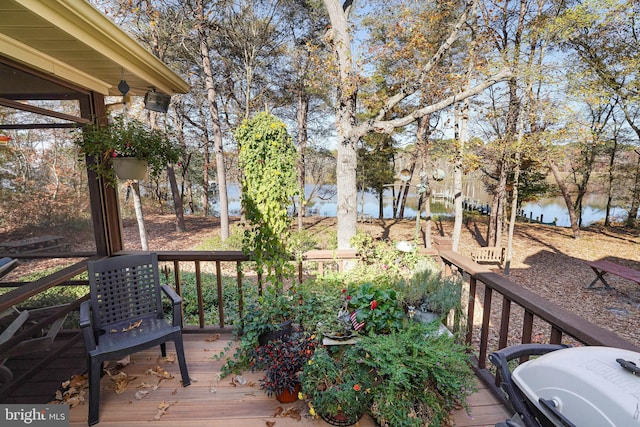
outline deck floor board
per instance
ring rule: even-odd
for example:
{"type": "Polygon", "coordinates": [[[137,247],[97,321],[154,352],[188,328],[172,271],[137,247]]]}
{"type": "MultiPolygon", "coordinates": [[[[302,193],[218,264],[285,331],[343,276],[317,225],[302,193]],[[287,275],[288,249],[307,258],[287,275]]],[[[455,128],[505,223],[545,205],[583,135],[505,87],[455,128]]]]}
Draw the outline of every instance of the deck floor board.
{"type": "MultiPolygon", "coordinates": [[[[310,425],[327,426],[323,420],[309,418],[305,402],[301,401],[291,404],[281,404],[273,397],[268,397],[259,387],[260,372],[246,372],[242,374],[242,384],[230,377],[220,379],[220,371],[223,361],[214,359],[232,340],[231,334],[223,334],[217,341],[207,341],[208,336],[204,334],[184,334],[184,340],[187,362],[192,383],[189,387],[182,387],[177,362],[170,362],[160,356],[159,347],[132,355],[124,371],[132,378],[125,393],[115,394],[113,380],[106,374],[101,381],[100,427],[146,426],[152,424],[170,427],[177,426],[264,427],[267,421],[274,421],[278,427],[310,425]],[[279,409],[296,408],[302,415],[301,420],[289,417],[274,416],[279,409]],[[148,371],[158,366],[170,373],[174,378],[160,380],[148,371]],[[157,388],[143,388],[149,392],[145,398],[137,400],[134,393],[146,385],[157,386],[157,388]],[[160,422],[154,419],[162,402],[172,404],[160,418],[160,422]]],[[[75,374],[81,374],[87,369],[83,352],[76,347],[71,349],[49,369],[44,370],[15,392],[3,403],[47,403],[61,383],[75,374]]],[[[488,389],[478,382],[478,391],[470,399],[470,414],[461,409],[453,414],[454,425],[462,427],[489,427],[511,416],[488,389]]],[[[70,426],[87,426],[87,403],[70,408],[70,426]]],[[[377,423],[366,414],[357,426],[372,427],[377,423]]],[[[27,365],[22,361],[9,361],[9,366],[27,365]]],[[[175,354],[173,346],[170,342],[167,346],[168,355],[175,354]]]]}

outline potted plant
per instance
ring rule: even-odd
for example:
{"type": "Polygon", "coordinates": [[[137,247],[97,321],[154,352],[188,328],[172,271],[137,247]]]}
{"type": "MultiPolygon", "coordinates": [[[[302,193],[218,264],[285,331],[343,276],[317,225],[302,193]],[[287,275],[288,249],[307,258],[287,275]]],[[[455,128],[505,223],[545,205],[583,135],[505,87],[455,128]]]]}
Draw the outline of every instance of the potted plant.
{"type": "Polygon", "coordinates": [[[385,334],[396,331],[402,328],[405,317],[405,313],[397,299],[396,290],[366,283],[356,287],[352,287],[346,290],[346,298],[347,308],[355,330],[362,330],[367,334],[385,334]]]}
{"type": "Polygon", "coordinates": [[[370,412],[380,426],[404,426],[449,425],[451,410],[466,407],[466,399],[474,391],[476,379],[469,365],[469,356],[467,347],[456,342],[455,338],[448,335],[437,333],[437,325],[433,323],[407,322],[403,329],[386,335],[373,335],[362,338],[352,349],[355,356],[369,371],[376,373],[377,381],[371,387],[371,401],[370,412]]]}
{"type": "Polygon", "coordinates": [[[269,285],[261,295],[248,299],[242,321],[238,326],[235,331],[240,339],[240,343],[235,352],[230,356],[219,355],[220,358],[226,357],[226,361],[222,368],[223,377],[233,372],[238,373],[253,366],[255,362],[255,349],[268,343],[282,338],[289,335],[293,332],[293,326],[295,318],[295,306],[297,302],[293,290],[281,291],[269,285]]]}
{"type": "Polygon", "coordinates": [[[82,132],[78,133],[74,141],[88,157],[94,159],[93,163],[89,162],[89,168],[112,183],[116,183],[116,175],[113,166],[115,161],[126,159],[146,162],[150,175],[156,177],[165,169],[168,163],[176,163],[180,157],[181,149],[174,144],[167,133],[156,129],[150,129],[141,122],[135,119],[117,116],[105,126],[91,124],[84,126],[82,132]]]}
{"type": "Polygon", "coordinates": [[[318,348],[305,367],[300,377],[303,395],[309,400],[310,413],[321,418],[332,425],[346,426],[355,424],[364,414],[368,409],[371,398],[370,390],[375,377],[362,362],[357,355],[353,346],[337,346],[330,350],[324,347],[318,348]]]}
{"type": "Polygon", "coordinates": [[[299,330],[293,333],[259,347],[256,349],[255,368],[261,368],[265,370],[265,375],[260,381],[260,386],[270,396],[275,393],[277,399],[283,403],[289,403],[297,400],[300,389],[299,373],[312,356],[317,345],[316,337],[305,334],[299,330]]]}

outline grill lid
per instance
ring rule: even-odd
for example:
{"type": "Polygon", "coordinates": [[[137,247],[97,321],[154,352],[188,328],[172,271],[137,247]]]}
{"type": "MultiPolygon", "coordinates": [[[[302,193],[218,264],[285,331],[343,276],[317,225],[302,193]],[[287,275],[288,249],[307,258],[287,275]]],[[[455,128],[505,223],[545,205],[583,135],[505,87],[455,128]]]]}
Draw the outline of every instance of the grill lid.
{"type": "Polygon", "coordinates": [[[632,373],[634,367],[640,366],[640,353],[615,348],[592,346],[570,348],[552,352],[526,362],[514,369],[512,376],[514,382],[527,398],[556,426],[568,425],[559,418],[564,417],[575,426],[586,427],[590,426],[599,427],[640,426],[640,377],[632,373]],[[623,367],[617,360],[619,359],[629,366],[623,367]],[[560,415],[553,415],[554,408],[560,415]]]}

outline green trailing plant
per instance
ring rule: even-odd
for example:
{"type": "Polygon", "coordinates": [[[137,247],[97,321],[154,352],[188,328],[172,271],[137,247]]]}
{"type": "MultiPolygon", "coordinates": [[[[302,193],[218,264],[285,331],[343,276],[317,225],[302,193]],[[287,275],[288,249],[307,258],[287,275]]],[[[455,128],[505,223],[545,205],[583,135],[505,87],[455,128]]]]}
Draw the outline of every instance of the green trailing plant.
{"type": "Polygon", "coordinates": [[[249,368],[255,364],[255,350],[259,345],[259,340],[261,335],[278,329],[282,323],[296,321],[296,306],[298,302],[295,290],[279,291],[273,287],[269,287],[260,295],[247,297],[242,321],[235,330],[240,340],[239,344],[234,353],[229,356],[219,355],[220,359],[225,358],[225,363],[222,369],[223,376],[233,373],[239,373],[243,370],[249,368]]]}
{"type": "Polygon", "coordinates": [[[290,220],[288,210],[292,199],[303,194],[299,187],[296,172],[296,150],[283,122],[269,113],[260,113],[245,121],[235,131],[234,136],[239,145],[239,162],[243,172],[242,187],[242,204],[246,219],[243,249],[246,253],[251,253],[256,264],[258,274],[266,273],[266,279],[278,288],[282,288],[285,279],[294,275],[294,267],[291,263],[291,251],[287,244],[290,233],[290,220]]]}
{"type": "Polygon", "coordinates": [[[447,425],[450,411],[462,407],[468,409],[466,399],[475,391],[475,377],[469,365],[467,348],[457,343],[452,337],[438,333],[436,324],[425,324],[417,322],[408,322],[405,328],[387,335],[373,335],[365,337],[354,346],[358,361],[367,367],[369,372],[375,372],[376,380],[371,390],[371,413],[380,426],[409,427],[447,425]]]}
{"type": "Polygon", "coordinates": [[[115,157],[132,157],[147,161],[149,173],[152,177],[158,177],[166,168],[167,164],[178,162],[183,150],[176,144],[172,142],[171,137],[168,133],[157,129],[151,129],[138,120],[121,116],[116,116],[106,125],[87,124],[76,135],[74,142],[81,148],[82,153],[94,159],[94,163],[89,163],[89,168],[112,183],[117,182],[114,172],[111,166],[111,159],[115,157]]]}
{"type": "Polygon", "coordinates": [[[324,418],[342,415],[349,418],[355,422],[367,411],[371,400],[371,389],[374,377],[366,365],[362,362],[352,346],[340,346],[331,353],[324,347],[317,348],[314,354],[305,367],[300,377],[303,395],[310,401],[310,413],[324,418]]]}

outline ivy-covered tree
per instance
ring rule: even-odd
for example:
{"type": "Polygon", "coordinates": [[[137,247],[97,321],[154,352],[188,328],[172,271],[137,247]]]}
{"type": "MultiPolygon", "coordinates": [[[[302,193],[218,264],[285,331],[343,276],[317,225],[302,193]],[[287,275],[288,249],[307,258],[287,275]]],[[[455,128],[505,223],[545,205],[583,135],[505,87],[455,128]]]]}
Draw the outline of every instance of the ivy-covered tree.
{"type": "Polygon", "coordinates": [[[243,172],[242,187],[242,204],[246,220],[243,242],[243,251],[252,253],[259,274],[266,273],[266,279],[277,288],[281,288],[285,279],[293,274],[293,265],[289,262],[291,258],[287,245],[291,222],[287,211],[292,199],[301,195],[296,172],[296,150],[284,123],[276,117],[268,113],[260,113],[240,124],[234,135],[239,147],[239,162],[243,172]]]}

